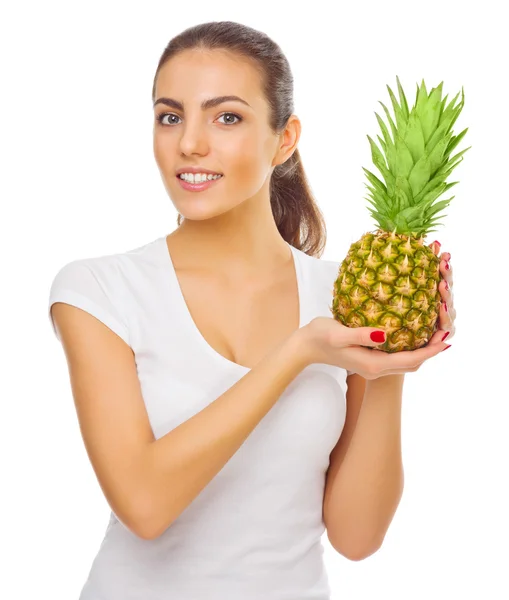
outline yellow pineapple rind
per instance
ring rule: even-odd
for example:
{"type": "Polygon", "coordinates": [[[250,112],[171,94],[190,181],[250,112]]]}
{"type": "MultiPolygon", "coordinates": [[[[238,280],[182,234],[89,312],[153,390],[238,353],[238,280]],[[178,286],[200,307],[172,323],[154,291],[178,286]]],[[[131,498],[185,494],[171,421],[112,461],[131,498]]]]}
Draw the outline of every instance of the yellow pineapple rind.
{"type": "Polygon", "coordinates": [[[341,264],[333,288],[333,302],[330,308],[333,317],[347,327],[377,327],[386,331],[386,342],[376,348],[390,353],[408,350],[413,350],[426,346],[433,334],[437,331],[441,297],[438,286],[442,278],[439,269],[440,260],[429,246],[425,245],[423,239],[378,229],[375,233],[367,232],[356,242],[351,245],[346,257],[341,264]]]}

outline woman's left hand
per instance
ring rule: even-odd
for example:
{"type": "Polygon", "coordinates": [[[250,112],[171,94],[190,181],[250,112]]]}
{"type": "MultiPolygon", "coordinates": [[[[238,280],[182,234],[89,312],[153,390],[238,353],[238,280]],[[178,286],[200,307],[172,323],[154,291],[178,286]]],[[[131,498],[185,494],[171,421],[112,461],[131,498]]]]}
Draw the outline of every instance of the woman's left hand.
{"type": "Polygon", "coordinates": [[[448,333],[446,337],[448,344],[450,339],[454,336],[455,330],[454,321],[456,317],[456,312],[454,307],[453,294],[453,270],[450,264],[451,253],[445,252],[440,255],[440,243],[436,241],[429,245],[429,246],[435,254],[441,258],[440,265],[440,271],[444,279],[439,283],[439,288],[442,298],[442,303],[439,314],[439,330],[448,333]]]}

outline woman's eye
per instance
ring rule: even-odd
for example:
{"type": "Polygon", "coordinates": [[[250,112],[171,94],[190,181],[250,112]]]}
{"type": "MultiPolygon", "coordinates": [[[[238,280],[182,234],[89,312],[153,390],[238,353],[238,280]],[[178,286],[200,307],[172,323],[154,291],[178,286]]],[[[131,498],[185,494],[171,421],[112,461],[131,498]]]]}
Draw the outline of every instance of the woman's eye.
{"type": "MultiPolygon", "coordinates": [[[[178,115],[171,113],[164,113],[156,117],[160,124],[165,125],[169,125],[176,124],[174,120],[172,123],[171,119],[181,119],[178,115]],[[164,123],[163,120],[168,117],[171,123],[164,123]]],[[[233,117],[237,119],[237,121],[233,121],[230,119],[222,124],[231,125],[236,124],[244,119],[235,113],[225,113],[218,118],[220,119],[227,117],[233,117]]]]}
{"type": "Polygon", "coordinates": [[[236,124],[236,123],[241,121],[242,120],[241,117],[233,113],[225,113],[218,118],[220,118],[227,117],[225,116],[233,117],[237,119],[237,121],[232,122],[232,121],[225,123],[228,124],[236,124]]]}
{"type": "Polygon", "coordinates": [[[157,119],[161,124],[167,124],[162,122],[165,117],[169,117],[170,119],[174,117],[176,118],[180,118],[176,115],[167,113],[162,113],[164,114],[159,115],[157,119]]]}

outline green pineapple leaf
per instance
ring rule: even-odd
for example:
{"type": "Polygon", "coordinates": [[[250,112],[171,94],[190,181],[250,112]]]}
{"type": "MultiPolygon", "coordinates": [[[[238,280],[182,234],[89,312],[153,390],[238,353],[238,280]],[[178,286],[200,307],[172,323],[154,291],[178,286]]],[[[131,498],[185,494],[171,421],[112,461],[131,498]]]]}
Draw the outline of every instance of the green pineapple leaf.
{"type": "Polygon", "coordinates": [[[379,136],[377,136],[384,151],[387,161],[389,170],[393,173],[395,172],[397,162],[397,158],[395,146],[393,141],[391,138],[387,128],[385,124],[379,115],[375,113],[377,119],[384,136],[384,140],[383,142],[379,136]]]}
{"type": "Polygon", "coordinates": [[[452,182],[448,184],[447,184],[442,193],[443,193],[449,190],[450,188],[459,183],[460,182],[452,182]]]}
{"type": "Polygon", "coordinates": [[[431,112],[430,120],[429,122],[430,126],[430,130],[434,131],[437,127],[440,122],[442,110],[441,109],[442,104],[441,100],[443,88],[443,81],[435,88],[433,88],[429,96],[428,103],[428,108],[431,112]]]}
{"type": "Polygon", "coordinates": [[[416,163],[423,154],[425,150],[424,136],[421,123],[415,111],[412,111],[409,117],[405,137],[405,142],[411,154],[414,163],[416,163]]]}
{"type": "Polygon", "coordinates": [[[436,174],[426,185],[421,191],[414,199],[414,204],[421,204],[424,198],[429,192],[433,190],[438,186],[442,184],[446,178],[446,177],[442,175],[436,174]]]}
{"type": "Polygon", "coordinates": [[[401,214],[408,222],[418,219],[418,223],[421,224],[425,214],[425,208],[421,206],[411,206],[403,210],[401,214]]]}
{"type": "Polygon", "coordinates": [[[371,186],[365,184],[366,188],[367,187],[371,194],[371,196],[376,205],[377,209],[381,210],[384,212],[388,212],[388,208],[382,195],[378,194],[377,190],[371,186]]]}
{"type": "Polygon", "coordinates": [[[430,133],[426,124],[425,115],[426,107],[428,96],[424,80],[423,78],[420,88],[417,84],[417,89],[416,100],[414,109],[423,127],[423,132],[425,143],[427,144],[430,134],[430,133]]]}
{"type": "MultiPolygon", "coordinates": [[[[386,145],[384,140],[378,135],[377,134],[377,139],[378,139],[382,148],[384,154],[387,158],[387,145],[386,145]]],[[[390,162],[388,165],[390,170],[390,162]]]]}
{"type": "Polygon", "coordinates": [[[409,183],[411,187],[413,196],[417,196],[429,180],[431,175],[431,172],[428,153],[426,151],[417,162],[412,170],[409,177],[409,183]]]}
{"type": "Polygon", "coordinates": [[[387,190],[384,184],[373,174],[363,168],[368,178],[373,185],[377,193],[374,192],[374,198],[379,208],[388,214],[391,203],[389,196],[387,194],[387,190]]]}
{"type": "Polygon", "coordinates": [[[425,139],[428,140],[436,130],[440,121],[440,117],[438,109],[441,103],[441,99],[443,82],[436,88],[433,88],[425,102],[422,106],[419,116],[425,139]]]}
{"type": "Polygon", "coordinates": [[[387,89],[388,89],[393,108],[396,118],[397,130],[401,137],[404,137],[405,133],[406,124],[407,122],[405,116],[398,103],[390,87],[387,84],[387,89]]]}
{"type": "Polygon", "coordinates": [[[440,219],[428,220],[424,222],[424,227],[427,232],[429,232],[428,228],[433,225],[439,225],[443,226],[443,223],[439,222],[444,219],[447,215],[443,215],[440,219]]]}
{"type": "Polygon", "coordinates": [[[402,212],[406,209],[411,206],[411,202],[405,191],[402,186],[404,186],[403,181],[407,181],[405,177],[398,176],[396,177],[394,198],[395,204],[395,211],[402,212]]]}
{"type": "Polygon", "coordinates": [[[442,182],[440,186],[438,186],[423,197],[419,205],[426,209],[433,204],[434,201],[444,193],[447,187],[445,183],[442,182]]]}
{"type": "Polygon", "coordinates": [[[463,160],[462,156],[461,159],[457,161],[453,164],[447,163],[440,168],[436,175],[439,175],[444,178],[444,180],[449,176],[452,171],[457,165],[463,161],[463,160]]]}
{"type": "Polygon", "coordinates": [[[461,133],[456,136],[453,137],[449,143],[449,144],[444,154],[447,158],[450,154],[456,147],[463,138],[468,130],[468,127],[461,132],[461,133]]]}
{"type": "Polygon", "coordinates": [[[457,154],[451,158],[447,160],[444,157],[444,160],[439,170],[436,174],[443,172],[446,168],[450,169],[456,166],[456,165],[464,159],[459,160],[459,159],[465,152],[471,148],[471,146],[470,146],[457,154]]]}
{"type": "Polygon", "coordinates": [[[372,173],[363,167],[362,168],[363,170],[366,174],[370,182],[381,192],[387,192],[387,189],[384,183],[372,173]]]}
{"type": "Polygon", "coordinates": [[[448,134],[437,143],[429,155],[430,173],[433,174],[438,170],[442,163],[445,149],[450,140],[449,136],[452,134],[448,134]]]}
{"type": "Polygon", "coordinates": [[[394,185],[394,176],[390,172],[387,167],[384,157],[375,143],[368,134],[368,139],[371,146],[372,154],[372,159],[375,165],[381,172],[385,180],[388,190],[389,196],[392,196],[394,185]]]}
{"type": "Polygon", "coordinates": [[[379,102],[382,106],[386,114],[386,115],[391,127],[392,135],[393,140],[395,140],[397,135],[397,128],[393,121],[393,120],[386,106],[380,101],[379,102]]]}
{"type": "Polygon", "coordinates": [[[458,108],[452,108],[459,94],[459,92],[445,110],[442,115],[439,125],[427,143],[427,150],[430,152],[438,141],[448,134],[460,113],[463,105],[461,103],[458,108]]]}
{"type": "Polygon", "coordinates": [[[384,139],[386,143],[388,146],[393,145],[394,145],[393,141],[385,124],[381,117],[375,111],[375,115],[377,119],[381,129],[383,133],[384,139]]]}
{"type": "MultiPolygon", "coordinates": [[[[365,197],[365,201],[366,200],[372,205],[375,210],[376,212],[378,208],[378,207],[376,203],[371,198],[367,197],[365,197]]],[[[379,214],[377,211],[376,214],[379,214]]]]}
{"type": "Polygon", "coordinates": [[[402,87],[398,76],[396,76],[397,83],[399,96],[401,105],[401,109],[403,113],[406,120],[408,120],[409,114],[409,110],[407,101],[402,87]]]}
{"type": "Polygon", "coordinates": [[[373,218],[382,229],[385,229],[384,224],[386,221],[386,216],[379,213],[368,208],[368,210],[372,216],[373,218]]]}
{"type": "MultiPolygon", "coordinates": [[[[450,124],[450,128],[452,128],[460,114],[464,106],[464,95],[463,86],[462,88],[462,99],[458,105],[458,106],[453,109],[453,116],[452,120],[450,124]]],[[[458,94],[455,99],[458,97],[459,93],[458,94]]]]}
{"type": "Polygon", "coordinates": [[[402,189],[406,195],[409,207],[410,206],[412,206],[416,204],[412,191],[411,187],[407,178],[400,177],[397,181],[398,185],[399,185],[400,189],[402,189]]]}
{"type": "Polygon", "coordinates": [[[414,166],[414,161],[410,152],[403,138],[398,134],[396,141],[396,154],[397,158],[396,163],[396,167],[394,173],[396,177],[401,176],[408,178],[414,166]]]}
{"type": "Polygon", "coordinates": [[[450,202],[455,196],[452,197],[446,200],[441,201],[437,203],[428,209],[427,214],[427,216],[432,216],[438,212],[442,210],[448,206],[450,202]]]}

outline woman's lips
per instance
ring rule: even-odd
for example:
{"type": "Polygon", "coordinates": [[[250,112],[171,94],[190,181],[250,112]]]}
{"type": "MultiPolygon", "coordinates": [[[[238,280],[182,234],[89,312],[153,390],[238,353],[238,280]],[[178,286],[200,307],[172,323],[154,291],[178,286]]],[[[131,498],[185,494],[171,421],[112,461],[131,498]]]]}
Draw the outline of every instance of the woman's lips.
{"type": "Polygon", "coordinates": [[[214,180],[213,179],[198,183],[191,183],[184,180],[177,176],[177,178],[183,189],[190,191],[197,191],[195,192],[202,191],[208,189],[213,185],[219,183],[223,179],[224,175],[214,180]]]}

